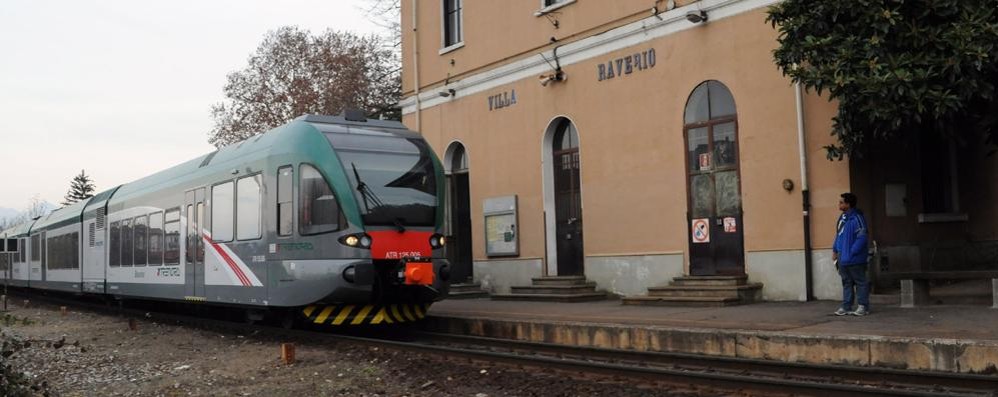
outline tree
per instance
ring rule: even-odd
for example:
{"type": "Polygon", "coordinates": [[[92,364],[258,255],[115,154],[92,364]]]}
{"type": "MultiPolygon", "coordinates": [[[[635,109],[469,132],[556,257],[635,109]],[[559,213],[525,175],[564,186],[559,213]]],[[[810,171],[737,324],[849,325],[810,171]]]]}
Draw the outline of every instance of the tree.
{"type": "Polygon", "coordinates": [[[65,197],[62,203],[63,206],[68,206],[82,200],[88,199],[92,197],[95,190],[95,187],[90,177],[85,174],[85,170],[81,170],[81,173],[72,180],[70,188],[65,197]]]}
{"type": "Polygon", "coordinates": [[[873,143],[928,134],[964,142],[976,142],[983,136],[992,146],[998,143],[995,131],[998,121],[998,0],[890,0],[879,2],[862,2],[811,0],[787,0],[771,7],[767,19],[779,32],[779,46],[774,52],[775,62],[785,75],[820,94],[827,89],[831,100],[838,100],[838,112],[834,119],[832,135],[837,138],[838,144],[826,146],[829,159],[862,154],[873,143]]]}
{"type": "Polygon", "coordinates": [[[255,53],[251,55],[245,68],[229,74],[224,90],[227,100],[211,107],[215,124],[208,141],[218,147],[240,141],[285,123],[303,114],[339,114],[347,108],[360,108],[373,118],[401,119],[401,113],[397,105],[401,92],[399,60],[390,47],[377,36],[362,37],[351,33],[329,30],[317,36],[296,27],[284,27],[267,34],[255,53]]]}

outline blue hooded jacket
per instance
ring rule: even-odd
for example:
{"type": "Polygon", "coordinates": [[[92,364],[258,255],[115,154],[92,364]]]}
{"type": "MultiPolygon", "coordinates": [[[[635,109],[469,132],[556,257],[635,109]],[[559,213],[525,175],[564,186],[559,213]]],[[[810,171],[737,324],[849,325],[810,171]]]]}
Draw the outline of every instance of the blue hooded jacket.
{"type": "Polygon", "coordinates": [[[849,209],[840,216],[837,225],[837,234],[833,246],[833,251],[839,254],[838,264],[842,266],[858,265],[867,263],[867,226],[863,214],[859,211],[855,209],[849,209]]]}

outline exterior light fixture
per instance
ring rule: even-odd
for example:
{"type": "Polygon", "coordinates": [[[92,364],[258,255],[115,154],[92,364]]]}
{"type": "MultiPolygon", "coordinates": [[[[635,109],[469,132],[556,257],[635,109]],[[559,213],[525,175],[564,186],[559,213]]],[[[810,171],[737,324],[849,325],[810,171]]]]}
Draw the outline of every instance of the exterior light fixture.
{"type": "Polygon", "coordinates": [[[697,11],[690,11],[686,13],[686,19],[692,23],[699,23],[706,22],[708,19],[707,13],[701,9],[697,11]]]}
{"type": "Polygon", "coordinates": [[[443,90],[439,92],[438,93],[439,96],[445,98],[453,96],[457,93],[454,89],[446,89],[448,90],[443,90]]]}

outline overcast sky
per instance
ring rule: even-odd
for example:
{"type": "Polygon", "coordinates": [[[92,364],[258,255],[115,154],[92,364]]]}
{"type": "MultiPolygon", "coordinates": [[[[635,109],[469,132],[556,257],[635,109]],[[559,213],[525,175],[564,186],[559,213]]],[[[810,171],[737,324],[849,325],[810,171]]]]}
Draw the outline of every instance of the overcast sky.
{"type": "Polygon", "coordinates": [[[0,0],[0,163],[4,170],[0,188],[0,207],[24,209],[33,195],[56,204],[62,201],[72,178],[84,168],[101,191],[145,176],[214,150],[206,141],[212,125],[209,106],[223,99],[222,88],[229,72],[242,68],[267,31],[291,24],[319,32],[330,28],[364,34],[382,32],[363,12],[367,0],[253,0],[89,1],[0,0]]]}

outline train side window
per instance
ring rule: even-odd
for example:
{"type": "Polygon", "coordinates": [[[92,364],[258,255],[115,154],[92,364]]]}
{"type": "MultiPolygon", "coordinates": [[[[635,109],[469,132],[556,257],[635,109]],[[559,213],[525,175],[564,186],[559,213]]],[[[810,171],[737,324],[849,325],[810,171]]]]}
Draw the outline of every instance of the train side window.
{"type": "Polygon", "coordinates": [[[196,233],[196,228],[193,205],[187,205],[186,214],[187,234],[185,255],[187,264],[194,262],[194,245],[198,237],[196,233]]]}
{"type": "Polygon", "coordinates": [[[165,222],[164,227],[164,233],[165,237],[164,246],[164,264],[169,265],[174,265],[179,264],[180,252],[180,209],[173,209],[165,212],[164,217],[165,222]]]}
{"type": "Polygon", "coordinates": [[[47,263],[47,249],[46,234],[48,233],[43,232],[40,237],[40,259],[42,267],[45,267],[47,263]]]}
{"type": "Polygon", "coordinates": [[[277,223],[279,236],[291,236],[293,229],[293,167],[289,166],[278,168],[277,199],[277,223]]]}
{"type": "Polygon", "coordinates": [[[233,212],[234,208],[233,185],[232,181],[212,186],[211,211],[211,239],[216,242],[226,242],[233,240],[233,212]]]}
{"type": "Polygon", "coordinates": [[[149,215],[148,232],[148,264],[151,266],[157,266],[163,264],[164,241],[163,218],[163,212],[156,212],[149,215]]]}
{"type": "Polygon", "coordinates": [[[147,262],[148,221],[147,217],[145,215],[134,218],[133,222],[134,244],[134,253],[133,262],[134,266],[145,266],[147,262]]]}
{"type": "Polygon", "coordinates": [[[299,195],[301,202],[299,208],[299,221],[300,233],[304,235],[315,234],[338,230],[346,223],[335,196],[330,187],[319,171],[309,164],[302,164],[300,168],[299,195]]]}
{"type": "Polygon", "coordinates": [[[121,244],[120,237],[120,229],[119,222],[115,221],[110,223],[108,256],[109,260],[109,267],[120,267],[120,248],[121,244]]]}
{"type": "Polygon", "coordinates": [[[236,223],[236,239],[243,240],[257,239],[261,237],[262,187],[262,175],[259,174],[246,177],[237,180],[236,223]]]}
{"type": "Polygon", "coordinates": [[[68,253],[67,251],[68,258],[68,262],[69,266],[73,269],[79,269],[80,265],[79,261],[79,257],[80,239],[79,232],[74,232],[69,236],[68,253]]]}
{"type": "Polygon", "coordinates": [[[126,219],[122,221],[121,232],[122,247],[121,248],[121,266],[126,267],[131,267],[133,263],[133,234],[132,230],[131,219],[126,219]]]}
{"type": "Polygon", "coordinates": [[[31,237],[31,261],[34,262],[40,261],[40,255],[41,251],[40,244],[40,234],[36,234],[31,237]]]}
{"type": "Polygon", "coordinates": [[[26,255],[27,239],[25,238],[21,238],[20,241],[19,248],[20,258],[19,263],[22,263],[26,262],[27,257],[26,255]]]}

